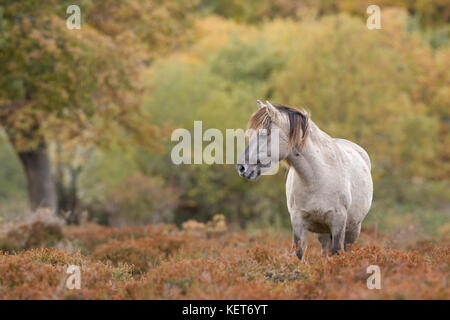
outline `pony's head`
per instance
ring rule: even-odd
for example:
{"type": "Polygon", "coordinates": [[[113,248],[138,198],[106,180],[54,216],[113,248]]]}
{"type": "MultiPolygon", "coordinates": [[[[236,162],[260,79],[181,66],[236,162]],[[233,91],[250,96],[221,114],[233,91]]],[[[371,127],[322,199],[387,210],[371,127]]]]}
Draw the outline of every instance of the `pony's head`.
{"type": "Polygon", "coordinates": [[[247,132],[249,137],[249,141],[236,166],[239,175],[252,180],[257,178],[262,174],[268,171],[282,160],[286,159],[294,150],[300,150],[304,145],[308,136],[309,122],[309,115],[305,110],[301,111],[290,107],[279,105],[274,106],[267,100],[265,104],[258,100],[257,101],[259,108],[250,118],[247,132]]]}

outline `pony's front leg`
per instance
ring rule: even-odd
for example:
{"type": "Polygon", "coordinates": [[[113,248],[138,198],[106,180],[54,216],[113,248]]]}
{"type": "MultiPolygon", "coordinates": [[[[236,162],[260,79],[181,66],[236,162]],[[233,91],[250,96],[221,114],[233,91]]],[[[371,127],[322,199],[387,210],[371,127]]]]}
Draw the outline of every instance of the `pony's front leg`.
{"type": "Polygon", "coordinates": [[[344,252],[345,229],[346,227],[346,217],[347,217],[345,212],[336,212],[333,216],[333,220],[330,230],[331,228],[331,247],[330,251],[332,255],[338,253],[340,252],[338,251],[344,252]]]}
{"type": "Polygon", "coordinates": [[[295,250],[297,256],[301,261],[303,257],[303,251],[306,245],[306,228],[299,214],[291,214],[291,221],[293,229],[293,247],[295,250]]]}

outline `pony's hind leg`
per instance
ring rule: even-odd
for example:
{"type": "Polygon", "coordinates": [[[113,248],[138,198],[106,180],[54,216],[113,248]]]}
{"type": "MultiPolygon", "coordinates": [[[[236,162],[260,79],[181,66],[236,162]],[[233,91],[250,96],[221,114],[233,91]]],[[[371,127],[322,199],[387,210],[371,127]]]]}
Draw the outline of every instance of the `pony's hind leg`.
{"type": "Polygon", "coordinates": [[[329,245],[331,244],[331,239],[332,239],[330,234],[318,234],[318,239],[321,244],[321,254],[324,256],[326,256],[329,249],[329,245]]]}

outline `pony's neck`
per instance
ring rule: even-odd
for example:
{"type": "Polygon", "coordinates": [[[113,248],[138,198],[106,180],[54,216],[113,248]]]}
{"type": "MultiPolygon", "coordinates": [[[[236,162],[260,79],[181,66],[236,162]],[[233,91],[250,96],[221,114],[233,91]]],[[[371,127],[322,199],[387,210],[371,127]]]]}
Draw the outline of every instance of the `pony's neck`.
{"type": "Polygon", "coordinates": [[[327,150],[326,146],[333,141],[331,137],[321,130],[310,120],[310,131],[307,139],[304,145],[300,150],[298,147],[293,148],[292,152],[288,155],[287,160],[297,173],[302,181],[303,184],[313,188],[319,185],[322,179],[325,175],[326,165],[326,154],[323,153],[327,150]]]}

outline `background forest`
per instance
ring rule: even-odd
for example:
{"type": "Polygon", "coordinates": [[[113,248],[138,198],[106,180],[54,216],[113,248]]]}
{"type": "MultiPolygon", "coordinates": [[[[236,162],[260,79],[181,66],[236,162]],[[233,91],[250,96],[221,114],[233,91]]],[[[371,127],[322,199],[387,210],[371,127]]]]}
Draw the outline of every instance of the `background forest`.
{"type": "Polygon", "coordinates": [[[110,226],[140,225],[151,223],[173,223],[180,225],[187,220],[209,221],[215,214],[223,214],[232,228],[290,230],[284,190],[285,170],[250,183],[239,177],[233,165],[173,165],[170,159],[172,130],[180,127],[191,129],[195,120],[203,120],[203,129],[244,128],[259,99],[307,109],[318,126],[331,135],[355,141],[366,149],[371,157],[375,187],[373,205],[367,220],[379,229],[393,231],[407,229],[433,236],[448,234],[450,230],[450,51],[449,43],[450,7],[446,0],[378,0],[381,9],[381,30],[369,30],[366,26],[368,1],[296,0],[253,1],[198,0],[156,1],[134,0],[110,1],[78,0],[81,11],[81,30],[68,30],[66,9],[73,1],[20,1],[0,0],[0,218],[3,223],[23,219],[41,204],[56,209],[67,222],[77,224],[87,220],[110,226]]]}

